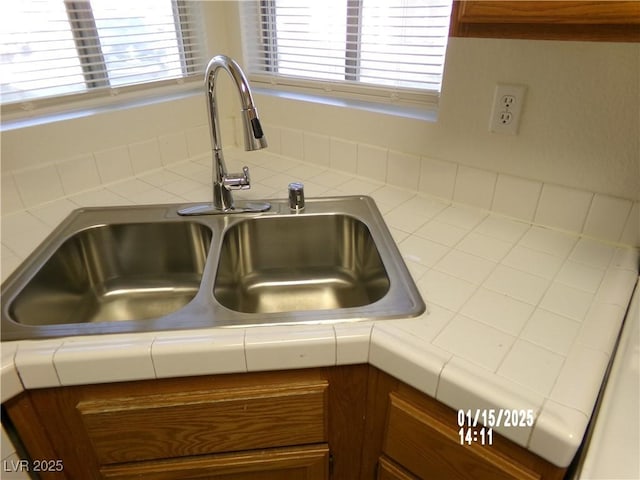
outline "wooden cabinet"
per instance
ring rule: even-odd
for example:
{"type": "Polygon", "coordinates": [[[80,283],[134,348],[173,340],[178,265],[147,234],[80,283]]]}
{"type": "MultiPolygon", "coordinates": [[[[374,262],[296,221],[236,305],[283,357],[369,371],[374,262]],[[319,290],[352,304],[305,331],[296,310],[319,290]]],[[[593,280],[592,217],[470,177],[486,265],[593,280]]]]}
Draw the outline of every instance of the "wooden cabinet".
{"type": "Polygon", "coordinates": [[[450,32],[451,36],[470,37],[545,39],[609,41],[640,42],[640,1],[567,1],[563,0],[545,1],[460,0],[454,1],[450,32]]]}
{"type": "Polygon", "coordinates": [[[147,478],[158,480],[194,480],[214,478],[218,480],[324,480],[328,478],[329,448],[325,445],[305,447],[297,447],[216,455],[173,460],[165,460],[104,467],[101,472],[103,478],[113,480],[129,480],[147,478]]]}
{"type": "Polygon", "coordinates": [[[420,480],[414,476],[384,455],[379,458],[377,473],[377,480],[420,480]]]}
{"type": "Polygon", "coordinates": [[[326,380],[310,381],[302,383],[287,382],[268,385],[230,387],[181,392],[153,392],[137,396],[129,396],[126,391],[114,398],[93,398],[80,400],[75,406],[75,413],[79,415],[88,439],[100,465],[165,458],[169,458],[225,452],[327,442],[327,394],[328,384],[326,380]]]}
{"type": "Polygon", "coordinates": [[[493,445],[460,445],[455,411],[371,366],[356,365],[330,368],[172,379],[56,388],[28,391],[6,403],[5,408],[32,459],[62,459],[64,471],[41,474],[42,479],[105,479],[118,480],[148,478],[156,480],[215,479],[224,480],[420,480],[445,478],[449,480],[562,479],[566,469],[558,468],[497,434],[493,436],[493,445]]]}
{"type": "Polygon", "coordinates": [[[453,414],[448,418],[443,418],[406,400],[404,395],[393,392],[389,396],[387,422],[383,444],[383,454],[394,460],[416,474],[420,478],[479,479],[483,478],[499,480],[532,480],[541,477],[533,471],[506,455],[500,450],[474,443],[470,445],[461,445],[458,434],[458,427],[453,414]]]}
{"type": "Polygon", "coordinates": [[[440,479],[457,480],[562,479],[566,470],[551,464],[494,432],[492,445],[476,443],[461,445],[458,431],[457,412],[418,391],[373,368],[370,373],[369,388],[368,416],[372,421],[366,425],[366,440],[362,478],[392,479],[413,480],[440,479]]]}
{"type": "Polygon", "coordinates": [[[152,478],[159,479],[214,478],[227,480],[244,479],[313,480],[329,478],[330,466],[337,478],[359,478],[359,463],[348,454],[362,444],[368,366],[360,366],[186,378],[55,388],[28,391],[6,403],[5,407],[32,459],[62,459],[65,471],[43,474],[41,478],[100,479],[152,478]]]}

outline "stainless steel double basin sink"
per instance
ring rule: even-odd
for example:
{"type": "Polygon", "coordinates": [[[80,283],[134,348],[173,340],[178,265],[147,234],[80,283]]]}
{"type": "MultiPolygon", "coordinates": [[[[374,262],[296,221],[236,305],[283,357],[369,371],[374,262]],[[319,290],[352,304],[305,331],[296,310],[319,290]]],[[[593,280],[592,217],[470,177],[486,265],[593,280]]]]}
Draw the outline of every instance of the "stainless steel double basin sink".
{"type": "Polygon", "coordinates": [[[112,333],[296,323],[318,323],[412,317],[424,312],[424,304],[373,200],[363,196],[308,199],[304,212],[291,212],[286,201],[272,201],[272,210],[259,214],[236,214],[187,217],[178,216],[177,210],[185,205],[161,205],[80,209],[73,212],[2,285],[2,340],[10,340],[112,333]]]}

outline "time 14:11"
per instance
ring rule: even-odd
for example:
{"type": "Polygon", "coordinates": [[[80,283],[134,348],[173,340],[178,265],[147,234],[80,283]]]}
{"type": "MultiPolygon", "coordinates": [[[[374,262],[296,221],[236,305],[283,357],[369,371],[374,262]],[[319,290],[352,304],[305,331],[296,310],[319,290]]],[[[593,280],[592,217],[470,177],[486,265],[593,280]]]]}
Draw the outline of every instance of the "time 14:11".
{"type": "Polygon", "coordinates": [[[477,443],[481,445],[493,445],[493,429],[483,427],[479,429],[468,428],[464,428],[460,428],[458,432],[461,446],[465,444],[471,445],[473,443],[477,443]]]}

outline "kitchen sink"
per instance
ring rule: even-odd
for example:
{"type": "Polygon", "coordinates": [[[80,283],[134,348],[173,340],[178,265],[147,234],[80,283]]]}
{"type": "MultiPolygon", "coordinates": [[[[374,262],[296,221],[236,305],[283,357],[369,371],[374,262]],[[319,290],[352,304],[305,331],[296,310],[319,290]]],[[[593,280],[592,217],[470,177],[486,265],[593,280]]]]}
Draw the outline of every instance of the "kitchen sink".
{"type": "Polygon", "coordinates": [[[263,217],[241,221],[226,232],[221,249],[220,261],[214,285],[214,295],[222,305],[236,311],[250,313],[263,313],[350,308],[371,304],[381,299],[389,291],[390,281],[370,231],[362,221],[344,214],[303,216],[263,217]]]}
{"type": "Polygon", "coordinates": [[[420,315],[426,307],[373,200],[365,195],[309,199],[303,212],[291,212],[286,200],[270,200],[271,210],[261,213],[241,213],[184,217],[177,213],[186,205],[158,205],[77,209],[71,213],[2,285],[2,341],[11,340],[97,334],[298,323],[324,323],[409,317],[420,315]]]}
{"type": "Polygon", "coordinates": [[[198,291],[212,235],[212,231],[203,225],[192,222],[175,223],[144,223],[100,225],[80,231],[64,241],[46,261],[10,304],[9,314],[16,322],[27,325],[50,325],[70,323],[103,322],[156,318],[176,311],[191,301],[198,291]]]}

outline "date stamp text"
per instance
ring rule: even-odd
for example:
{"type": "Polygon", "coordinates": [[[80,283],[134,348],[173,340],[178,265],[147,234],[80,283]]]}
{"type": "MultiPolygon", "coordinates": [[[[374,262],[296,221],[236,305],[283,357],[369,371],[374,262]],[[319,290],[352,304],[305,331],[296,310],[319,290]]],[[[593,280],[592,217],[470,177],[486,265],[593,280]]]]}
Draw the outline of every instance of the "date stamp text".
{"type": "Polygon", "coordinates": [[[493,428],[521,428],[532,427],[535,420],[534,411],[531,409],[507,409],[499,408],[497,409],[459,409],[457,412],[457,420],[459,439],[461,445],[468,445],[475,443],[482,445],[493,445],[493,428]]]}

